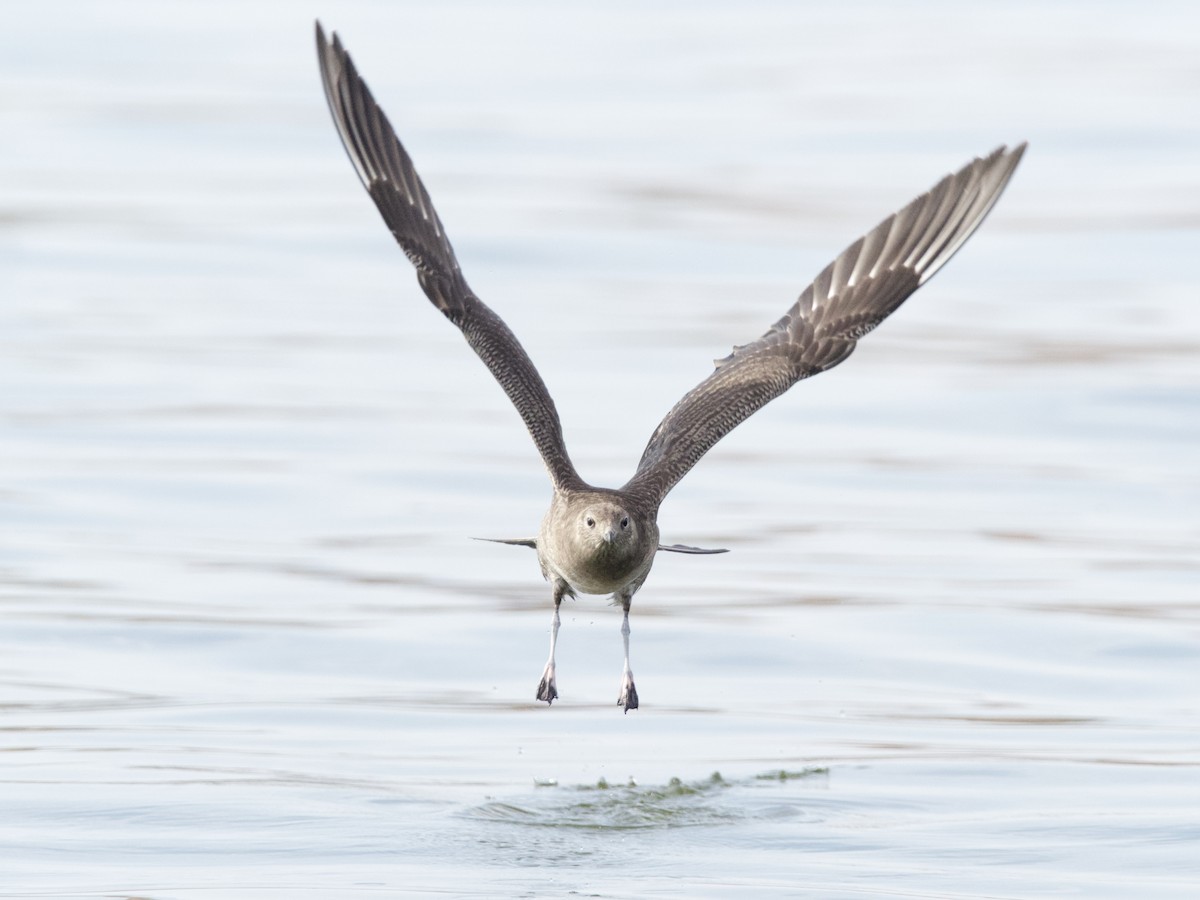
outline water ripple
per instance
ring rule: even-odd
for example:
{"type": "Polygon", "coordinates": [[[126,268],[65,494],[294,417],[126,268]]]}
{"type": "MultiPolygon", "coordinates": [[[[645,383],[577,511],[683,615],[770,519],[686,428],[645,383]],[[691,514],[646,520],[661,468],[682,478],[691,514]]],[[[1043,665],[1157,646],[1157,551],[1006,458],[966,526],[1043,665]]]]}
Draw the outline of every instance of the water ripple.
{"type": "Polygon", "coordinates": [[[596,831],[677,828],[727,824],[758,816],[767,808],[771,817],[779,816],[777,797],[765,804],[760,798],[754,803],[749,792],[757,786],[823,778],[829,773],[824,767],[797,771],[778,770],[761,774],[749,779],[728,780],[716,772],[704,779],[689,781],[674,776],[663,785],[643,786],[632,780],[624,784],[612,784],[603,778],[594,784],[560,787],[554,782],[542,782],[537,792],[524,798],[491,801],[461,813],[464,817],[507,824],[547,828],[571,828],[596,831]]]}

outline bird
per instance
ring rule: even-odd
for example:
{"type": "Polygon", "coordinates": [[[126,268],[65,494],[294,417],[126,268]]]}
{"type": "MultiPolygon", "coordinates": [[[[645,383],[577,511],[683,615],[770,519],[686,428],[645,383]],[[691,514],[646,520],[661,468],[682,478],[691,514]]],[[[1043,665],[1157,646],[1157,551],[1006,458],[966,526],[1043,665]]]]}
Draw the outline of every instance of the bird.
{"type": "Polygon", "coordinates": [[[839,365],[854,351],[858,341],[891,314],[953,256],[982,223],[1007,186],[1027,146],[1000,147],[947,176],[850,245],[816,276],[795,302],[765,333],[715,362],[715,370],[675,403],[652,433],[631,478],[620,488],[595,487],[579,475],[568,453],[556,407],[542,377],[512,331],[469,287],[435,207],[409,156],[335,31],[330,40],[317,20],[316,41],[321,78],[334,124],[357,175],[413,268],[424,294],[459,330],[514,404],[537,448],[551,482],[552,499],[535,537],[499,541],[534,548],[542,574],[551,587],[553,606],[549,656],[534,696],[549,705],[558,698],[555,654],[563,597],[612,594],[612,603],[621,607],[624,660],[617,703],[625,713],[640,706],[629,657],[631,601],[648,577],[658,552],[721,553],[725,550],[661,544],[657,516],[666,495],[719,440],[756,411],[800,381],[839,365]]]}

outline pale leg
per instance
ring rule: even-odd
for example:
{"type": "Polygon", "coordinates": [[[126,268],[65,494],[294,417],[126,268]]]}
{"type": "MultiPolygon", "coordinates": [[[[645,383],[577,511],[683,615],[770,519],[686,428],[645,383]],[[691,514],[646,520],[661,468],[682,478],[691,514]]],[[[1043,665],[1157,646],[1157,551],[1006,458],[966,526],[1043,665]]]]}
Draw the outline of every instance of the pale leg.
{"type": "Polygon", "coordinates": [[[620,695],[617,702],[626,713],[631,709],[638,709],[638,697],[629,660],[629,637],[630,633],[629,616],[630,600],[623,599],[624,615],[621,631],[624,647],[624,663],[620,695]]]}
{"type": "Polygon", "coordinates": [[[558,696],[556,686],[555,648],[560,624],[559,603],[556,602],[552,623],[550,642],[550,652],[537,692],[537,699],[551,704],[558,696]]]}
{"type": "Polygon", "coordinates": [[[551,704],[558,696],[556,685],[555,649],[560,625],[560,614],[559,610],[565,591],[556,587],[554,594],[554,612],[551,631],[549,656],[537,692],[536,699],[551,704]]]}

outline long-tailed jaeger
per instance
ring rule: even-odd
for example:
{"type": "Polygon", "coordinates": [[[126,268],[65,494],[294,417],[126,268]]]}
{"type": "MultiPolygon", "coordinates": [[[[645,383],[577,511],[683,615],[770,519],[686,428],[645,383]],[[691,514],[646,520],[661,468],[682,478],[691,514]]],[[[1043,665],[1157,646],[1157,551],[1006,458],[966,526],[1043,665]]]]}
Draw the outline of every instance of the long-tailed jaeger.
{"type": "Polygon", "coordinates": [[[554,607],[549,655],[535,698],[551,704],[557,697],[555,655],[562,598],[580,593],[607,594],[625,610],[621,628],[625,657],[617,704],[627,711],[639,705],[629,658],[629,612],[633,596],[645,582],[659,550],[693,553],[725,552],[659,543],[658,509],[670,490],[726,433],[798,381],[836,366],[851,354],[858,340],[877,326],[944,265],[980,226],[1008,183],[1026,146],[1000,147],[945,178],[849,246],[804,289],[796,302],[758,339],[737,347],[669,411],[651,436],[631,479],[619,489],[594,487],[582,479],[569,458],[555,405],[538,371],[510,329],[468,286],[434,206],[408,155],[335,33],[329,42],[318,21],[316,41],[324,89],[336,127],[355,170],[417,274],[418,283],[431,301],[461,332],[513,402],[534,441],[553,484],[553,497],[536,538],[505,541],[535,548],[543,576],[551,584],[554,607]]]}

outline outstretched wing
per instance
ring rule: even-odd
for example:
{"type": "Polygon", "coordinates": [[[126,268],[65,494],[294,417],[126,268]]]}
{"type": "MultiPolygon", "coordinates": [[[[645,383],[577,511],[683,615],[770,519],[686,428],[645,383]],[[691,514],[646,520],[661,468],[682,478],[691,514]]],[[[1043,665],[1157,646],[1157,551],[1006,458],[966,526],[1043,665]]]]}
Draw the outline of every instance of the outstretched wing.
{"type": "Polygon", "coordinates": [[[362,183],[374,201],[391,232],[415,268],[422,289],[437,308],[458,327],[512,401],[527,426],[556,488],[583,485],[566,452],[560,421],[552,398],[531,360],[505,323],[472,293],[465,280],[431,200],[410,159],[337,36],[328,42],[319,21],[316,25],[316,43],[324,89],[337,130],[362,183]]]}
{"type": "Polygon", "coordinates": [[[680,400],[656,428],[640,460],[637,471],[624,488],[657,505],[708,450],[742,421],[800,380],[836,366],[850,355],[859,339],[874,328],[938,271],[977,229],[1002,193],[1026,147],[1024,143],[1011,150],[1001,147],[946,178],[850,246],[805,289],[794,306],[758,340],[735,348],[731,355],[717,362],[715,371],[680,400]]]}

